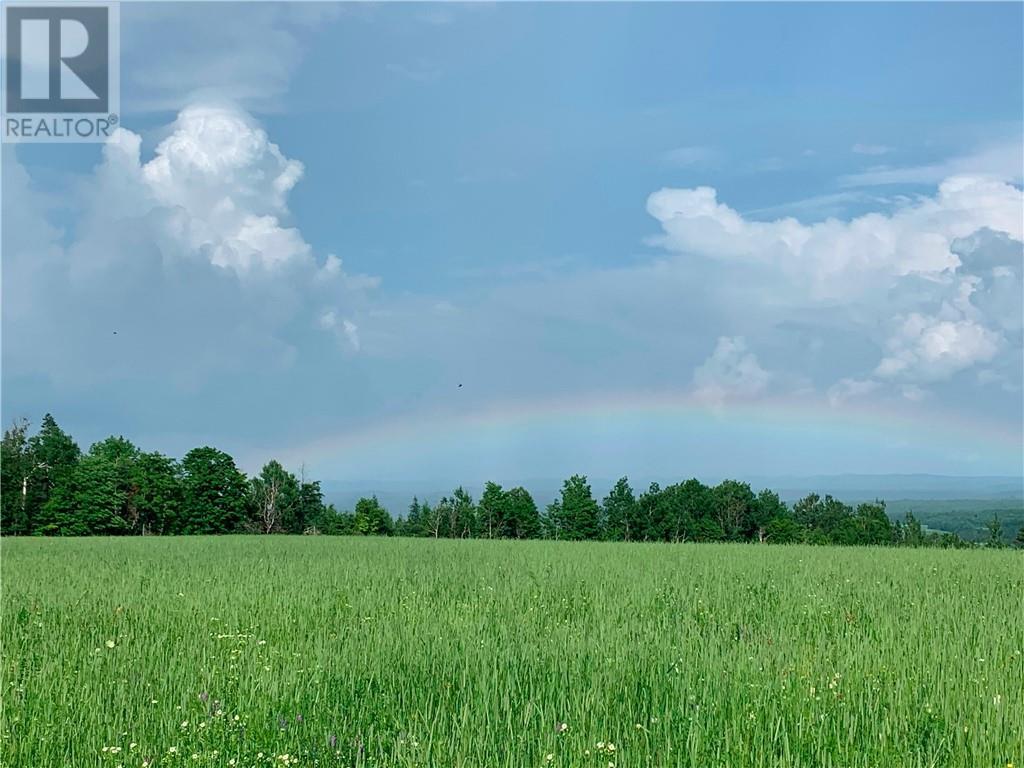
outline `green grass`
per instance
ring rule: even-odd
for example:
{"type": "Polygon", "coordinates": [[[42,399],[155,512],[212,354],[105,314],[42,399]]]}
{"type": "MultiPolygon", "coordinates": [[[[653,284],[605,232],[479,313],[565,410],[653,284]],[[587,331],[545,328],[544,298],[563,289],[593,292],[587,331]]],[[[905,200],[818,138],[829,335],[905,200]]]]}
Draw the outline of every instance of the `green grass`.
{"type": "Polygon", "coordinates": [[[502,766],[804,766],[816,768],[1022,765],[1024,738],[1024,558],[1017,552],[763,547],[754,545],[648,545],[261,537],[170,539],[5,540],[2,544],[2,765],[22,767],[175,766],[285,765],[352,765],[498,768],[502,766]]]}

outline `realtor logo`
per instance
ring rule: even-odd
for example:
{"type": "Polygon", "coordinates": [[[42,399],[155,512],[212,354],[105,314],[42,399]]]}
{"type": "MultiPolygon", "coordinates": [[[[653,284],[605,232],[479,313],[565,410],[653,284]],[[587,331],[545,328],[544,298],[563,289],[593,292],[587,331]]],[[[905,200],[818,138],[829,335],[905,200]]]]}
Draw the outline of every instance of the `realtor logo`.
{"type": "Polygon", "coordinates": [[[116,129],[119,81],[118,9],[116,3],[85,3],[70,5],[5,3],[3,16],[5,61],[3,135],[4,141],[105,141],[116,129]]]}

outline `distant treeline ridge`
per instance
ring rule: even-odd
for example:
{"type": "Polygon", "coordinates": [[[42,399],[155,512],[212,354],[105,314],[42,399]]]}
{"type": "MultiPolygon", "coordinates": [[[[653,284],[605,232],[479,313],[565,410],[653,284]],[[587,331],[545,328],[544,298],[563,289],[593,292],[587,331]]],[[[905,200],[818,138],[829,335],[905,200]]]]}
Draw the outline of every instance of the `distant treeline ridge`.
{"type": "MultiPolygon", "coordinates": [[[[506,489],[490,481],[476,502],[462,487],[432,505],[414,499],[406,514],[396,520],[373,497],[359,499],[353,511],[340,511],[324,501],[319,482],[286,471],[278,461],[269,461],[256,476],[246,477],[227,453],[211,447],[194,448],[179,461],[155,452],[143,452],[124,437],[108,437],[84,453],[47,413],[37,434],[30,436],[28,422],[17,422],[4,433],[0,458],[0,531],[5,535],[164,535],[256,533],[411,536],[415,537],[694,542],[741,541],[776,543],[965,547],[972,545],[953,533],[927,532],[911,512],[895,523],[888,517],[883,500],[851,506],[829,496],[809,495],[789,506],[768,488],[755,494],[749,484],[729,479],[710,487],[695,479],[664,487],[654,483],[638,495],[623,477],[601,502],[594,498],[585,476],[575,475],[564,482],[559,498],[540,511],[528,491],[521,487],[506,489]]],[[[989,524],[988,546],[1003,546],[1001,525],[996,517],[989,524]]],[[[1024,527],[1014,542],[1024,547],[1024,527]]]]}

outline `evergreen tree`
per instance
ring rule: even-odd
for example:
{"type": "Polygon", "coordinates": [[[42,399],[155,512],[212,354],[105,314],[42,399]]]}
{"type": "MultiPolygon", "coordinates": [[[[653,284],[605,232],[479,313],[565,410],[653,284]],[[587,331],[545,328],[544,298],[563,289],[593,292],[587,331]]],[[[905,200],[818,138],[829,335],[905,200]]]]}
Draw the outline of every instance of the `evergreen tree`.
{"type": "Polygon", "coordinates": [[[298,496],[293,515],[287,517],[285,523],[286,529],[293,533],[305,533],[308,529],[316,527],[316,523],[321,517],[323,510],[323,495],[319,481],[310,481],[300,480],[298,487],[298,496]]]}
{"type": "Polygon", "coordinates": [[[600,538],[601,530],[600,507],[593,497],[586,476],[574,475],[564,482],[561,494],[561,512],[565,521],[565,537],[574,540],[594,540],[600,538]]]}
{"type": "Polygon", "coordinates": [[[424,535],[424,526],[423,511],[418,499],[415,495],[408,511],[402,533],[403,535],[416,537],[424,535]]]}
{"type": "Polygon", "coordinates": [[[986,530],[988,535],[985,543],[987,547],[994,548],[1001,548],[1005,546],[1005,542],[1003,538],[1002,525],[999,519],[998,514],[994,514],[992,518],[986,525],[986,530]]]}
{"type": "Polygon", "coordinates": [[[39,432],[29,440],[29,473],[24,486],[26,519],[33,533],[43,527],[52,527],[46,508],[51,495],[58,484],[67,480],[77,464],[81,453],[79,447],[57,424],[51,414],[47,413],[42,420],[39,432]]]}

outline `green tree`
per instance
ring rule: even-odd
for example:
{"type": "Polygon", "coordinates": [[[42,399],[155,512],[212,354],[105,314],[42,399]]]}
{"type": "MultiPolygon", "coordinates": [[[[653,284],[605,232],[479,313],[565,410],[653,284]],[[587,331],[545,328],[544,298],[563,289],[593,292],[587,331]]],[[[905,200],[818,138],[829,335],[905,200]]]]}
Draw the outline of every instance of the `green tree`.
{"type": "Polygon", "coordinates": [[[605,537],[610,540],[621,541],[633,541],[636,535],[637,501],[633,490],[628,481],[628,477],[622,477],[616,483],[602,502],[603,512],[605,523],[605,537]]]}
{"type": "Polygon", "coordinates": [[[182,481],[178,465],[172,458],[155,452],[138,454],[134,462],[133,473],[135,517],[131,532],[142,534],[172,534],[180,532],[182,525],[182,481]]]}
{"type": "Polygon", "coordinates": [[[863,503],[858,505],[855,512],[855,516],[857,528],[857,544],[870,545],[881,545],[889,543],[892,539],[893,531],[891,521],[886,513],[884,501],[877,500],[873,503],[863,503]]]}
{"type": "Polygon", "coordinates": [[[126,438],[110,437],[93,445],[88,453],[78,461],[70,472],[63,473],[51,492],[45,508],[46,525],[42,532],[51,534],[76,536],[93,535],[114,535],[130,533],[138,521],[138,509],[136,505],[136,459],[139,451],[126,438]]]}
{"type": "Polygon", "coordinates": [[[81,453],[77,444],[59,427],[51,414],[47,413],[42,420],[39,432],[29,440],[29,473],[24,486],[26,519],[33,532],[45,527],[52,530],[52,520],[48,519],[47,504],[56,486],[60,483],[67,481],[78,463],[81,453]]]}
{"type": "Polygon", "coordinates": [[[276,460],[271,460],[265,464],[260,473],[249,480],[249,496],[250,518],[256,531],[266,534],[286,531],[294,533],[302,531],[302,521],[298,520],[295,509],[299,502],[299,483],[295,476],[289,472],[276,460]]]}
{"type": "MultiPolygon", "coordinates": [[[[407,515],[401,528],[401,535],[416,537],[424,535],[424,525],[423,510],[417,497],[414,496],[412,503],[410,505],[407,515]]],[[[396,533],[398,532],[396,524],[396,533]]]]}
{"type": "Polygon", "coordinates": [[[773,544],[789,544],[801,542],[803,538],[803,530],[791,514],[774,515],[766,524],[764,528],[764,540],[773,544]]]}
{"type": "Polygon", "coordinates": [[[539,538],[542,534],[540,515],[534,500],[527,490],[521,487],[516,487],[506,491],[506,514],[505,527],[506,535],[512,538],[523,539],[539,538]]]}
{"type": "Polygon", "coordinates": [[[30,517],[27,501],[27,487],[29,478],[32,472],[32,458],[27,434],[29,423],[25,420],[15,422],[4,434],[0,449],[0,531],[5,535],[23,535],[31,533],[33,529],[33,522],[30,517]]]}
{"type": "Polygon", "coordinates": [[[245,477],[237,468],[231,456],[212,447],[201,447],[189,451],[181,461],[183,502],[182,507],[182,533],[191,534],[205,533],[214,534],[241,532],[246,529],[249,488],[245,477]]]}
{"type": "Polygon", "coordinates": [[[600,507],[594,499],[586,477],[582,475],[574,475],[564,482],[561,494],[561,513],[565,522],[565,537],[574,540],[592,540],[600,538],[601,530],[600,507]]]}
{"type": "Polygon", "coordinates": [[[751,529],[752,537],[762,542],[769,540],[768,529],[769,523],[774,520],[779,522],[775,528],[778,535],[782,519],[794,523],[788,508],[781,500],[777,493],[768,489],[763,489],[758,494],[754,503],[751,529]]]}
{"type": "Polygon", "coordinates": [[[312,526],[317,532],[327,535],[351,535],[355,534],[354,523],[354,516],[347,512],[338,512],[332,503],[322,507],[312,526]]]}
{"type": "Polygon", "coordinates": [[[1018,529],[1016,536],[1014,540],[1014,546],[1020,549],[1024,549],[1024,525],[1018,529]]]}
{"type": "Polygon", "coordinates": [[[749,484],[733,480],[725,480],[712,490],[715,516],[727,540],[739,540],[743,538],[750,538],[754,531],[755,525],[754,513],[756,505],[756,500],[749,484]]]}
{"type": "Polygon", "coordinates": [[[555,540],[560,540],[568,538],[566,529],[565,518],[562,506],[560,499],[555,499],[547,505],[541,520],[541,525],[544,538],[555,540]]]}
{"type": "Polygon", "coordinates": [[[304,533],[309,529],[315,527],[323,512],[323,495],[319,481],[308,481],[301,479],[298,485],[298,493],[297,500],[292,510],[292,514],[286,516],[284,524],[287,531],[294,533],[304,533]]]}
{"type": "Polygon", "coordinates": [[[354,532],[359,535],[391,535],[393,528],[393,522],[389,514],[379,503],[376,496],[369,498],[361,498],[356,504],[353,523],[354,532]]]}
{"type": "Polygon", "coordinates": [[[478,504],[478,529],[480,537],[489,538],[503,538],[507,536],[508,501],[507,496],[499,484],[488,481],[478,504]]]}
{"type": "Polygon", "coordinates": [[[925,541],[924,532],[921,524],[918,519],[914,516],[913,512],[908,510],[905,515],[905,518],[902,526],[903,534],[903,539],[902,543],[907,546],[916,547],[924,546],[925,541]]]}
{"type": "Polygon", "coordinates": [[[991,520],[986,523],[986,530],[988,534],[985,544],[989,547],[994,548],[1001,548],[1005,546],[1003,535],[1002,523],[999,519],[998,514],[994,514],[991,520]]]}

